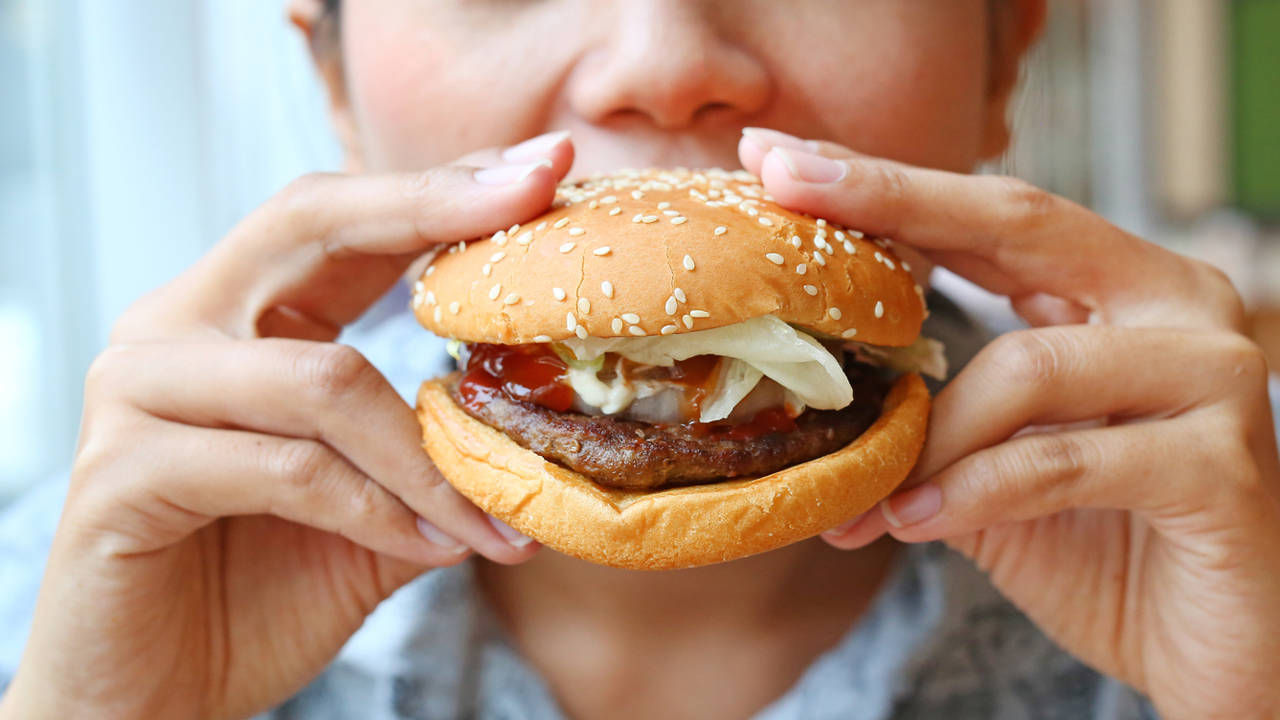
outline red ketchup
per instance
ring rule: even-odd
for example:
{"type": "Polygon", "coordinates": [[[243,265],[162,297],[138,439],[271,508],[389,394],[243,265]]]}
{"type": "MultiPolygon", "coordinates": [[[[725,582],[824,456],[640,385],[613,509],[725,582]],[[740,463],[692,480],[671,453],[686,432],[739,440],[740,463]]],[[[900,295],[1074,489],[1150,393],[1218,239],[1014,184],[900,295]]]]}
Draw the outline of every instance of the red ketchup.
{"type": "Polygon", "coordinates": [[[717,439],[740,440],[748,440],[774,433],[792,431],[796,429],[795,419],[789,415],[784,407],[765,408],[758,412],[748,421],[735,423],[721,422],[707,423],[693,422],[686,424],[694,433],[717,439]]]}
{"type": "Polygon", "coordinates": [[[484,405],[501,392],[514,399],[533,403],[561,413],[570,410],[575,394],[566,381],[567,365],[545,344],[515,345],[472,344],[467,346],[468,355],[459,389],[463,403],[474,408],[484,405]]]}

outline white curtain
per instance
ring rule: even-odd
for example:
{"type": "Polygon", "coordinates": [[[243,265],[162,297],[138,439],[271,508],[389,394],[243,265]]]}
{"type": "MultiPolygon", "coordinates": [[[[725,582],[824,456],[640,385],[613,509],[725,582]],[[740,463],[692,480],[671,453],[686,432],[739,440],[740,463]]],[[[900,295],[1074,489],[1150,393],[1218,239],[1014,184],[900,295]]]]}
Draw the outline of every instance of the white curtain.
{"type": "Polygon", "coordinates": [[[112,322],[136,297],[172,278],[258,203],[303,171],[337,168],[340,157],[328,129],[323,93],[313,76],[303,43],[285,19],[282,0],[0,0],[0,497],[67,466],[74,445],[84,370],[103,345],[112,322]]]}

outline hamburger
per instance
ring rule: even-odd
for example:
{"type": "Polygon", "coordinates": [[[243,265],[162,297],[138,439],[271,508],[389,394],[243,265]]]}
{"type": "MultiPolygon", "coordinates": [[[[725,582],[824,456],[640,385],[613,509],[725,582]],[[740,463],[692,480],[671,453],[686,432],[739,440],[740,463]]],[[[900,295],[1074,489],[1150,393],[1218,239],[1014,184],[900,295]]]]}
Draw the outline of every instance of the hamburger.
{"type": "Polygon", "coordinates": [[[435,254],[414,286],[412,308],[423,326],[448,340],[459,371],[422,384],[417,401],[425,448],[448,481],[479,507],[553,549],[600,564],[635,569],[684,568],[740,558],[811,537],[873,506],[895,488],[913,467],[923,443],[930,398],[919,373],[945,374],[940,344],[919,336],[925,313],[923,294],[890,242],[780,207],[745,171],[622,171],[560,186],[551,211],[528,222],[435,254]]]}

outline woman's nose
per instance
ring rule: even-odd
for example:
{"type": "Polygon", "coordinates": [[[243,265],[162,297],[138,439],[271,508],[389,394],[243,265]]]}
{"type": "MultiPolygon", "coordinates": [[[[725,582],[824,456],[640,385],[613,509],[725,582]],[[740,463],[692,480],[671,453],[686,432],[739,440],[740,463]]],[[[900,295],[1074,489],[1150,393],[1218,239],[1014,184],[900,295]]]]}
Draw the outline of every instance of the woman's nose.
{"type": "Polygon", "coordinates": [[[706,3],[683,0],[635,0],[618,4],[611,28],[598,49],[579,62],[570,80],[570,100],[576,111],[590,122],[601,123],[631,115],[642,116],[664,131],[690,127],[706,117],[716,116],[739,120],[756,112],[765,104],[769,90],[769,77],[763,65],[748,49],[735,45],[733,36],[706,12],[706,3]]]}

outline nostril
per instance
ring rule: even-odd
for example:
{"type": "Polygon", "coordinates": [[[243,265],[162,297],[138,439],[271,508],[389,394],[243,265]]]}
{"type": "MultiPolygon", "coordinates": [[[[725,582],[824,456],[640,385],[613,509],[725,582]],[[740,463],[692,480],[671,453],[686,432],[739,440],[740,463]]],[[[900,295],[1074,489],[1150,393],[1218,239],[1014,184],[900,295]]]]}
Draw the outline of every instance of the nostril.
{"type": "Polygon", "coordinates": [[[695,114],[695,119],[699,119],[726,111],[732,111],[735,107],[733,104],[725,102],[710,102],[704,104],[698,108],[695,114]]]}

